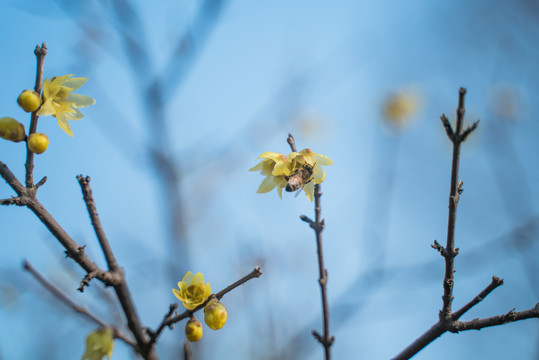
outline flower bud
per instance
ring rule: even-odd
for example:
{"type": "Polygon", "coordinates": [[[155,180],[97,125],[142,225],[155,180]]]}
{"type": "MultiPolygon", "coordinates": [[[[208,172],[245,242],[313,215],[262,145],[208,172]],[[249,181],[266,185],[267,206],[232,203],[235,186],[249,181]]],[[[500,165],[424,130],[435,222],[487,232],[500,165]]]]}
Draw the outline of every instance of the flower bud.
{"type": "Polygon", "coordinates": [[[192,316],[188,322],[186,323],[185,332],[187,339],[192,342],[196,342],[200,340],[203,334],[203,328],[201,323],[197,320],[195,316],[192,316]]]}
{"type": "Polygon", "coordinates": [[[32,112],[37,110],[40,106],[42,102],[41,96],[35,91],[31,90],[24,90],[18,97],[17,101],[19,105],[24,111],[28,112],[32,112]]]}
{"type": "Polygon", "coordinates": [[[40,154],[46,151],[47,148],[49,143],[48,137],[45,134],[41,133],[34,133],[29,136],[27,140],[28,148],[33,152],[37,154],[40,154]]]}
{"type": "Polygon", "coordinates": [[[0,136],[1,138],[15,142],[20,142],[26,138],[25,130],[23,125],[13,118],[9,117],[0,118],[0,136]]]}
{"type": "Polygon", "coordinates": [[[224,305],[214,298],[205,306],[204,313],[204,319],[206,324],[213,330],[217,330],[222,328],[226,322],[227,318],[227,311],[224,305]]]}

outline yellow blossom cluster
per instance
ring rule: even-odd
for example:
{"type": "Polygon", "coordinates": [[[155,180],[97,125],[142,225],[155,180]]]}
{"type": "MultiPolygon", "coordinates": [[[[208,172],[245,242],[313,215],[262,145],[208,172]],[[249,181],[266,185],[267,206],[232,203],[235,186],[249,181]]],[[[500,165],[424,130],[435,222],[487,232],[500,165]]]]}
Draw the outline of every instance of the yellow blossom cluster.
{"type": "MultiPolygon", "coordinates": [[[[218,299],[214,296],[207,301],[211,294],[211,288],[209,283],[205,283],[203,274],[200,272],[194,275],[191,271],[188,271],[180,282],[178,282],[178,289],[172,289],[175,296],[182,302],[183,306],[189,310],[194,310],[199,306],[207,302],[204,308],[204,319],[207,326],[214,330],[220,329],[225,325],[227,318],[227,311],[224,305],[220,303],[218,299]]],[[[201,339],[203,332],[201,324],[193,314],[191,318],[186,324],[185,331],[187,339],[193,343],[201,339]]]]}
{"type": "Polygon", "coordinates": [[[313,202],[314,194],[314,184],[321,184],[325,179],[325,172],[321,166],[326,166],[331,165],[334,161],[323,155],[315,153],[310,149],[304,149],[298,152],[293,152],[286,156],[280,153],[270,152],[265,152],[258,157],[263,160],[248,171],[260,171],[262,175],[266,177],[258,188],[257,193],[266,193],[276,188],[279,195],[282,199],[282,189],[289,191],[299,190],[301,187],[309,200],[313,202]]]}
{"type": "MultiPolygon", "coordinates": [[[[86,107],[94,104],[95,100],[89,96],[72,93],[87,81],[87,78],[77,77],[71,77],[74,75],[65,75],[44,80],[42,87],[43,91],[42,95],[33,90],[26,90],[22,91],[17,100],[20,107],[26,112],[30,112],[34,113],[38,116],[44,116],[51,115],[57,118],[59,126],[69,135],[73,136],[68,120],[78,120],[84,117],[79,108],[86,107]]],[[[0,137],[13,142],[20,142],[26,139],[27,145],[29,150],[37,154],[43,153],[48,147],[48,138],[45,134],[37,133],[26,135],[24,125],[19,122],[15,119],[10,117],[2,117],[0,120],[0,137]]]]}

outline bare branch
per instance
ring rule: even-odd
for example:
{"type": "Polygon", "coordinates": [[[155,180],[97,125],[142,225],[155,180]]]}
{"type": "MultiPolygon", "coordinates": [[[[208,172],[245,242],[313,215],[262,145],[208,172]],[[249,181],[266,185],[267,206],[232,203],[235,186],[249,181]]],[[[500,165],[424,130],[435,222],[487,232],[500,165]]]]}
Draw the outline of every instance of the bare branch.
{"type": "Polygon", "coordinates": [[[82,190],[84,199],[91,219],[92,224],[108,265],[109,271],[114,271],[118,268],[118,264],[105,233],[98,215],[90,184],[90,176],[83,177],[82,175],[78,175],[77,178],[82,190]]]}
{"type": "Polygon", "coordinates": [[[24,269],[26,270],[51,293],[62,302],[67,305],[80,314],[86,317],[98,325],[104,327],[111,327],[114,331],[114,337],[120,339],[130,346],[134,347],[137,344],[125,334],[117,327],[109,324],[91,312],[85,307],[79,305],[59,288],[48,280],[42,275],[26,260],[25,260],[23,264],[24,269]]]}

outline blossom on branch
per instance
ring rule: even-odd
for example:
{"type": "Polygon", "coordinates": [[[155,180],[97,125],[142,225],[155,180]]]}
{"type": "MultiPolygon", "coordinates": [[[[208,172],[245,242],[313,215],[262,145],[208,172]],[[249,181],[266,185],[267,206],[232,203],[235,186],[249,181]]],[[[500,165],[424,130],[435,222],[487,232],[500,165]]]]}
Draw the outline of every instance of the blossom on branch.
{"type": "Polygon", "coordinates": [[[178,284],[179,289],[172,289],[174,294],[183,304],[183,306],[189,310],[192,310],[203,303],[208,298],[211,293],[211,288],[209,283],[204,283],[204,276],[200,272],[195,275],[189,270],[178,284]]]}
{"type": "Polygon", "coordinates": [[[87,78],[70,78],[74,75],[66,75],[58,77],[54,77],[50,79],[46,79],[43,84],[43,103],[36,114],[42,116],[51,115],[57,118],[59,126],[72,137],[74,135],[67,120],[81,120],[84,116],[78,108],[89,106],[95,104],[95,99],[85,95],[75,94],[72,92],[82,86],[87,80],[87,78]]]}
{"type": "Polygon", "coordinates": [[[256,171],[260,170],[262,175],[266,177],[258,188],[257,193],[266,193],[276,188],[279,195],[282,199],[282,189],[284,188],[288,191],[294,191],[303,189],[308,199],[313,202],[314,194],[314,184],[321,184],[325,179],[325,172],[321,166],[326,166],[331,165],[334,161],[323,155],[315,153],[310,149],[304,149],[299,152],[293,152],[286,156],[280,153],[268,152],[263,153],[258,157],[264,160],[248,171],[256,171]]]}
{"type": "Polygon", "coordinates": [[[89,334],[86,340],[86,349],[84,354],[81,360],[102,360],[103,356],[107,355],[107,359],[110,359],[114,346],[113,330],[108,327],[106,328],[100,328],[95,330],[89,334]]]}

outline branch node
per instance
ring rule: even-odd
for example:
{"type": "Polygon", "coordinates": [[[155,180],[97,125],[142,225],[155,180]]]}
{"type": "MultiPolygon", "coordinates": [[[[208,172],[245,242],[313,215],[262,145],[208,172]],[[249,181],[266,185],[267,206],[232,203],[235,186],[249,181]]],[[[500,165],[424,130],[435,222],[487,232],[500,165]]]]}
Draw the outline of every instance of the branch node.
{"type": "Polygon", "coordinates": [[[295,140],[291,133],[289,133],[287,140],[287,141],[291,148],[292,152],[296,152],[297,150],[295,144],[295,140]]]}
{"type": "Polygon", "coordinates": [[[90,285],[90,281],[97,276],[97,272],[94,271],[87,274],[83,279],[80,284],[81,284],[79,288],[77,290],[81,292],[81,293],[84,292],[84,288],[85,286],[89,287],[90,285]]]}

